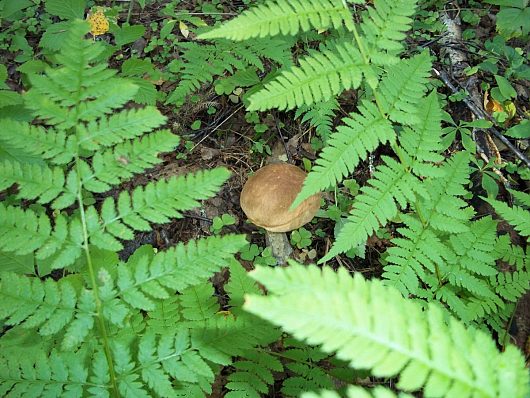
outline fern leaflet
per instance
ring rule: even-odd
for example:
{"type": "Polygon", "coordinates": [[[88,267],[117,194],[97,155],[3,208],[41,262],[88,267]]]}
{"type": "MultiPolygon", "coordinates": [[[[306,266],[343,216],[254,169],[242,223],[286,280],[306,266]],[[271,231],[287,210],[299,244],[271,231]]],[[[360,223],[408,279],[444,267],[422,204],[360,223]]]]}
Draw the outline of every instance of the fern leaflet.
{"type": "Polygon", "coordinates": [[[310,51],[308,55],[299,60],[300,66],[290,68],[284,71],[272,81],[266,84],[263,89],[248,98],[250,105],[246,108],[250,111],[255,110],[264,110],[275,108],[282,110],[287,110],[304,105],[311,105],[318,102],[328,100],[347,89],[360,87],[363,75],[373,80],[375,75],[372,67],[363,60],[359,51],[350,41],[343,39],[328,43],[319,51],[310,51]]]}
{"type": "Polygon", "coordinates": [[[200,39],[226,38],[234,40],[244,40],[256,37],[283,35],[294,35],[301,31],[307,31],[312,28],[323,29],[330,27],[337,28],[344,26],[350,30],[353,25],[352,17],[345,3],[339,0],[276,0],[255,6],[249,10],[244,11],[241,15],[225,23],[221,26],[199,36],[200,39]]]}
{"type": "Polygon", "coordinates": [[[446,323],[437,305],[431,304],[423,311],[420,305],[404,298],[395,290],[385,286],[378,280],[366,281],[358,272],[353,279],[343,267],[336,273],[329,268],[305,267],[292,262],[290,268],[274,269],[257,268],[251,275],[270,290],[270,297],[249,296],[244,307],[251,312],[279,325],[299,339],[307,340],[310,344],[321,345],[324,352],[336,352],[340,358],[348,360],[353,367],[371,369],[372,374],[379,377],[389,377],[400,374],[398,388],[407,391],[414,391],[423,388],[426,397],[458,396],[463,398],[475,396],[492,397],[504,396],[523,397],[528,391],[529,376],[524,366],[524,361],[518,350],[511,345],[501,354],[491,339],[481,331],[465,328],[463,324],[453,318],[446,323]],[[455,363],[460,364],[457,371],[454,367],[455,363]]]}
{"type": "MultiPolygon", "coordinates": [[[[506,203],[489,198],[485,198],[485,200],[493,206],[496,212],[510,224],[523,236],[528,238],[530,235],[530,211],[520,206],[515,205],[510,208],[506,203]]],[[[521,201],[524,205],[528,206],[530,195],[520,192],[512,191],[515,197],[521,201]]]]}

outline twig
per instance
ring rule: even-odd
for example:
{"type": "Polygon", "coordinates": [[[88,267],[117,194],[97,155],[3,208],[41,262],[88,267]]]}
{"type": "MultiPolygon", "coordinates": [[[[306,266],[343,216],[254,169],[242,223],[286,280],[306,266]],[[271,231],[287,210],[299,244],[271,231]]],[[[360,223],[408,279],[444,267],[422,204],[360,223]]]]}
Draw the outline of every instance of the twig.
{"type": "Polygon", "coordinates": [[[234,115],[240,110],[244,107],[241,105],[213,129],[202,138],[190,151],[190,154],[207,138],[213,133],[217,130],[225,123],[234,115]]]}
{"type": "Polygon", "coordinates": [[[186,218],[196,219],[202,221],[212,224],[213,222],[213,220],[207,217],[202,216],[194,214],[188,213],[182,213],[182,215],[186,218]]]}
{"type": "Polygon", "coordinates": [[[289,152],[286,141],[285,140],[283,135],[279,126],[277,115],[274,118],[275,122],[275,126],[279,136],[284,148],[285,153],[287,157],[288,163],[292,163],[292,159],[289,152]]]}
{"type": "MultiPolygon", "coordinates": [[[[494,135],[507,147],[522,161],[530,168],[530,160],[520,151],[500,132],[494,127],[486,129],[494,135]]],[[[476,117],[494,122],[493,118],[481,109],[472,99],[468,98],[464,98],[463,101],[468,107],[475,115],[476,117]]],[[[433,72],[436,74],[453,93],[457,93],[459,91],[451,81],[445,72],[432,68],[433,72]]]]}

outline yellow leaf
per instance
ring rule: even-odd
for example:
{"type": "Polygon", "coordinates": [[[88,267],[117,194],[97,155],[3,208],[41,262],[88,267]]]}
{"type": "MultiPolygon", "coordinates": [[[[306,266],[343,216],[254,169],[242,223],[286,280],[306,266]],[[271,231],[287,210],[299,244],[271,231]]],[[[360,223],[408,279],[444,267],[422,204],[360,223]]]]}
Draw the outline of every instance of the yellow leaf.
{"type": "Polygon", "coordinates": [[[501,112],[504,110],[502,106],[499,102],[494,99],[489,97],[489,93],[486,91],[484,95],[484,108],[490,115],[494,112],[501,112]]]}
{"type": "Polygon", "coordinates": [[[505,111],[508,115],[508,120],[512,119],[515,116],[516,112],[516,108],[513,102],[511,101],[507,101],[504,105],[504,109],[505,111]]]}
{"type": "Polygon", "coordinates": [[[179,28],[182,35],[186,38],[188,38],[190,32],[188,27],[184,22],[180,21],[179,24],[179,28]]]}

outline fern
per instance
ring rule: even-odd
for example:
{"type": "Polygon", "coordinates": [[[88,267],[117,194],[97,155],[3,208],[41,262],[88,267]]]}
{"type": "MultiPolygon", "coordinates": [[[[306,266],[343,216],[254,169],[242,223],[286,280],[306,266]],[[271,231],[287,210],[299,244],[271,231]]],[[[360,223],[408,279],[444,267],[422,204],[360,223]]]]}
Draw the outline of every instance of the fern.
{"type": "Polygon", "coordinates": [[[302,122],[309,122],[310,125],[315,128],[316,134],[320,137],[323,142],[327,142],[328,139],[332,132],[332,128],[335,111],[340,107],[336,99],[333,98],[327,101],[317,103],[310,107],[304,105],[297,109],[295,117],[300,117],[303,113],[302,122]]]}
{"type": "Polygon", "coordinates": [[[525,293],[530,287],[530,272],[517,271],[513,272],[500,273],[494,278],[492,278],[491,283],[495,288],[496,293],[498,294],[506,300],[516,303],[525,293]]]}
{"type": "Polygon", "coordinates": [[[412,22],[411,16],[414,16],[417,0],[400,0],[396,1],[380,0],[375,0],[373,8],[368,8],[363,15],[363,22],[360,26],[365,38],[369,43],[370,47],[367,51],[375,62],[379,62],[392,63],[397,62],[397,55],[403,51],[404,47],[403,43],[407,36],[405,32],[410,29],[412,22]]]}
{"type": "MultiPolygon", "coordinates": [[[[370,390],[354,386],[349,386],[346,392],[346,396],[349,398],[410,398],[414,397],[408,394],[402,393],[396,395],[392,390],[379,386],[374,388],[370,390]]],[[[300,398],[338,398],[341,396],[339,394],[333,391],[321,391],[319,394],[310,392],[302,394],[300,398]]]]}
{"type": "Polygon", "coordinates": [[[500,235],[496,240],[494,249],[496,257],[504,261],[513,266],[518,270],[528,269],[528,257],[522,247],[512,244],[508,235],[500,235]]]}
{"type": "Polygon", "coordinates": [[[385,163],[377,168],[373,178],[367,182],[371,185],[361,188],[362,194],[357,197],[353,205],[353,209],[339,233],[334,246],[322,261],[328,260],[337,254],[348,250],[364,242],[380,225],[384,225],[398,214],[399,208],[404,209],[408,204],[415,201],[416,196],[429,198],[429,191],[425,189],[419,177],[427,175],[436,174],[431,163],[442,159],[435,151],[440,148],[439,140],[431,135],[439,127],[440,112],[435,95],[431,94],[427,97],[419,108],[417,113],[422,114],[422,122],[413,128],[408,128],[403,131],[400,138],[400,146],[396,146],[396,150],[401,159],[401,163],[396,161],[391,158],[383,157],[385,163]]]}
{"type": "Polygon", "coordinates": [[[282,110],[287,110],[304,105],[311,105],[318,102],[330,100],[334,96],[347,89],[360,87],[363,75],[374,81],[374,71],[368,63],[362,59],[361,53],[355,45],[349,41],[343,39],[328,43],[321,51],[310,51],[308,55],[299,60],[300,66],[285,70],[274,80],[268,83],[259,91],[248,98],[250,105],[246,108],[250,111],[255,110],[264,110],[275,108],[282,110]]]}
{"type": "Polygon", "coordinates": [[[20,156],[32,159],[32,163],[38,163],[43,164],[42,159],[49,160],[53,164],[65,164],[71,161],[75,154],[74,142],[71,137],[68,140],[64,131],[57,131],[53,129],[47,129],[46,133],[42,127],[30,125],[27,123],[6,119],[1,119],[2,127],[2,135],[0,135],[0,139],[2,146],[15,148],[18,154],[17,158],[11,159],[17,161],[20,156]]]}
{"type": "Polygon", "coordinates": [[[296,206],[308,197],[317,192],[335,185],[352,173],[354,169],[365,156],[380,144],[395,141],[395,133],[389,121],[378,113],[376,106],[368,102],[364,102],[359,108],[359,113],[353,113],[341,121],[345,124],[338,127],[336,132],[331,135],[327,145],[322,151],[311,171],[306,178],[301,192],[297,197],[292,206],[296,206]]]}
{"type": "Polygon", "coordinates": [[[238,17],[224,24],[220,27],[200,35],[200,39],[225,38],[236,40],[243,40],[256,37],[261,37],[279,35],[294,35],[301,31],[307,31],[311,28],[322,29],[329,27],[339,28],[343,25],[350,30],[353,26],[352,17],[344,2],[337,0],[312,0],[308,1],[298,0],[291,1],[281,0],[274,0],[245,11],[238,17]]]}
{"type": "Polygon", "coordinates": [[[300,60],[300,66],[287,69],[278,77],[249,98],[250,103],[249,110],[264,110],[272,108],[287,109],[329,100],[333,96],[347,89],[360,87],[363,74],[372,87],[377,86],[377,74],[370,64],[386,65],[395,64],[398,60],[397,55],[401,49],[405,31],[409,29],[412,21],[409,17],[414,14],[416,0],[406,0],[390,3],[384,0],[376,2],[363,16],[362,29],[365,37],[360,37],[351,21],[349,12],[342,2],[331,2],[327,0],[315,2],[291,2],[289,6],[283,1],[270,2],[250,10],[220,27],[202,35],[202,38],[222,37],[241,40],[257,36],[298,33],[299,25],[306,32],[312,25],[318,29],[333,22],[335,29],[345,20],[347,29],[353,31],[353,35],[329,43],[318,52],[312,51],[305,57],[300,60]],[[320,18],[307,21],[307,14],[314,7],[326,16],[325,21],[320,18]],[[333,3],[340,16],[333,19],[325,8],[329,3],[333,3]],[[286,21],[283,26],[278,20],[278,16],[286,21]],[[297,8],[301,9],[293,15],[297,8]]]}
{"type": "Polygon", "coordinates": [[[315,347],[308,346],[303,343],[292,338],[289,338],[284,341],[285,350],[283,355],[292,361],[285,365],[290,375],[283,381],[281,391],[285,396],[294,397],[300,396],[303,391],[316,390],[333,387],[333,381],[329,374],[325,371],[321,363],[329,358],[328,354],[315,347]]]}
{"type": "Polygon", "coordinates": [[[261,39],[255,39],[250,42],[234,43],[224,40],[218,40],[212,45],[206,45],[193,42],[189,42],[178,44],[182,51],[181,57],[183,61],[175,62],[170,67],[179,73],[180,82],[177,88],[171,93],[166,102],[171,104],[182,105],[186,97],[206,83],[211,83],[216,76],[222,76],[228,73],[233,74],[237,71],[244,70],[250,67],[254,67],[261,71],[265,71],[261,57],[286,65],[291,64],[289,50],[290,44],[288,40],[276,39],[265,40],[261,39]]]}
{"type": "Polygon", "coordinates": [[[377,168],[373,178],[369,180],[370,186],[361,187],[362,194],[357,197],[354,203],[354,207],[347,219],[346,224],[342,227],[332,248],[327,255],[319,261],[324,262],[339,253],[344,252],[362,243],[375,231],[379,228],[380,224],[385,224],[390,220],[397,216],[399,208],[403,208],[410,202],[414,200],[416,193],[425,194],[419,180],[409,173],[404,166],[391,158],[384,157],[385,163],[377,168]]]}
{"type": "MultiPolygon", "coordinates": [[[[505,203],[487,197],[485,200],[492,205],[496,212],[510,224],[523,236],[526,237],[530,236],[530,211],[521,206],[513,205],[515,206],[510,207],[505,203]]],[[[530,195],[521,192],[511,191],[515,198],[525,206],[530,208],[530,195]]]]}
{"type": "Polygon", "coordinates": [[[446,324],[437,305],[431,304],[423,312],[420,305],[405,299],[395,290],[384,286],[378,281],[367,281],[358,273],[352,279],[342,267],[337,273],[328,268],[305,267],[292,263],[289,268],[271,270],[260,268],[250,274],[270,290],[271,295],[267,297],[249,296],[245,305],[246,309],[279,325],[299,339],[307,340],[310,344],[321,345],[324,352],[337,352],[338,356],[349,361],[352,367],[370,369],[374,376],[385,377],[400,375],[397,387],[405,391],[413,391],[423,388],[425,397],[459,396],[463,398],[473,396],[496,397],[500,396],[523,397],[528,391],[528,376],[522,356],[515,347],[510,346],[501,354],[491,339],[484,333],[473,329],[466,329],[463,324],[452,318],[446,324]],[[458,362],[458,371],[453,367],[458,362]]]}
{"type": "Polygon", "coordinates": [[[4,190],[14,184],[18,184],[18,198],[34,199],[38,199],[38,203],[44,204],[50,202],[62,193],[64,189],[65,177],[62,168],[58,167],[51,167],[41,164],[21,163],[14,161],[4,160],[0,165],[0,190],[4,190]]]}
{"type": "Polygon", "coordinates": [[[257,375],[268,387],[273,381],[270,372],[282,369],[280,363],[265,352],[259,357],[257,347],[264,351],[280,336],[277,328],[241,311],[242,294],[256,291],[255,282],[246,279],[233,256],[245,243],[242,236],[219,236],[189,241],[157,253],[148,247],[140,248],[123,264],[114,252],[123,248],[123,241],[133,239],[136,232],[151,230],[151,224],[167,222],[215,194],[229,176],[228,170],[220,168],[149,183],[130,192],[118,191],[113,196],[101,195],[136,174],[159,163],[159,152],[173,150],[179,139],[165,130],[152,132],[166,121],[156,109],[120,110],[121,105],[130,100],[136,88],[119,77],[102,62],[102,47],[99,43],[80,39],[89,29],[83,22],[72,22],[56,66],[41,76],[31,75],[32,88],[24,97],[43,127],[2,119],[0,123],[18,156],[3,160],[0,167],[0,189],[10,189],[18,196],[9,202],[0,202],[0,251],[16,256],[31,256],[41,277],[29,276],[26,268],[0,272],[0,321],[9,329],[0,338],[0,392],[6,396],[112,396],[135,397],[203,396],[211,393],[216,373],[228,366],[235,382],[244,373],[251,382],[257,375]],[[235,316],[224,317],[209,278],[229,264],[240,288],[233,282],[235,316]],[[40,278],[53,270],[68,267],[60,281],[40,278]],[[83,203],[87,192],[95,192],[96,205],[83,203]]]}
{"type": "MultiPolygon", "coordinates": [[[[419,99],[425,90],[426,78],[431,65],[426,54],[421,54],[396,66],[381,80],[380,90],[387,95],[384,105],[385,113],[381,113],[381,109],[374,104],[367,101],[362,101],[357,113],[353,113],[347,118],[342,119],[345,125],[339,126],[328,142],[328,146],[324,148],[304,183],[303,188],[292,205],[295,206],[314,193],[336,185],[345,177],[351,174],[360,161],[381,144],[394,143],[396,135],[388,118],[412,121],[414,122],[420,119],[414,115],[420,114],[416,109],[419,99]],[[403,116],[405,111],[409,116],[403,116]],[[396,81],[402,82],[397,85],[396,81]]],[[[433,130],[425,131],[424,137],[433,130]]]]}
{"type": "MultiPolygon", "coordinates": [[[[95,378],[89,381],[87,372],[83,365],[86,360],[86,354],[81,352],[73,353],[59,352],[53,349],[50,355],[43,351],[38,351],[30,357],[6,356],[0,354],[0,395],[5,396],[44,396],[49,397],[82,396],[84,388],[90,388],[93,392],[101,391],[105,383],[95,378]]],[[[96,360],[94,366],[102,364],[96,360]]]]}

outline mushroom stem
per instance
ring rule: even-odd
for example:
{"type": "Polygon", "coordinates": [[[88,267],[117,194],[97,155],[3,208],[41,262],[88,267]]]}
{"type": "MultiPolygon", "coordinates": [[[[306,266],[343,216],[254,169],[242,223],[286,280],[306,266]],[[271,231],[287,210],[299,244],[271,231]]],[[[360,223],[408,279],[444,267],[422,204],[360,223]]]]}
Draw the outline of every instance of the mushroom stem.
{"type": "Polygon", "coordinates": [[[287,260],[293,252],[293,250],[287,237],[286,233],[282,232],[274,232],[266,231],[266,240],[267,246],[271,247],[272,254],[276,259],[278,265],[282,265],[286,264],[287,260]]]}

